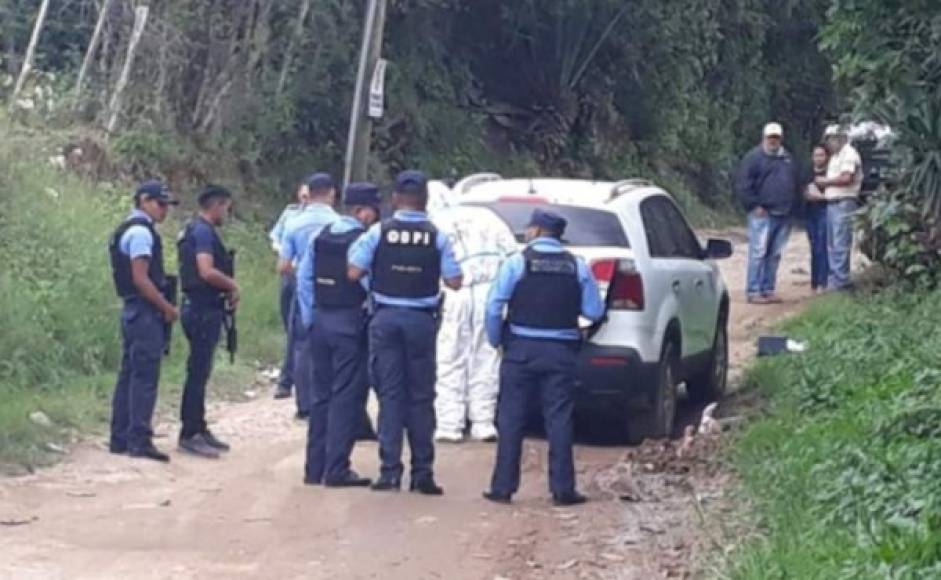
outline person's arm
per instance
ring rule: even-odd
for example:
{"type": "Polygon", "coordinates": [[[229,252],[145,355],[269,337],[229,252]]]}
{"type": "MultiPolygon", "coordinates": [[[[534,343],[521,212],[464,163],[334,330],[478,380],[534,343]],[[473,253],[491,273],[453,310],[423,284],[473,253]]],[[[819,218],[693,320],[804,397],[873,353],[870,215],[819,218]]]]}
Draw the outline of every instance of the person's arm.
{"type": "MultiPolygon", "coordinates": [[[[817,185],[822,188],[833,186],[838,187],[846,187],[854,184],[861,165],[861,160],[858,154],[853,150],[842,152],[839,162],[839,173],[836,177],[830,178],[823,177],[816,180],[817,185]]],[[[847,145],[844,147],[851,147],[847,145]]]]}
{"type": "Polygon", "coordinates": [[[280,253],[281,244],[284,231],[284,227],[290,210],[286,207],[282,212],[269,234],[269,238],[271,241],[272,247],[276,252],[280,253]]]}
{"type": "Polygon", "coordinates": [[[351,246],[348,255],[348,264],[347,275],[349,280],[353,282],[359,281],[369,273],[381,235],[380,224],[375,224],[364,234],[357,239],[351,246]]]}
{"type": "Polygon", "coordinates": [[[750,152],[743,160],[739,169],[736,181],[736,188],[741,201],[748,212],[759,206],[758,192],[756,190],[757,180],[757,176],[760,171],[760,159],[754,152],[750,152]]]}
{"type": "Polygon", "coordinates": [[[278,272],[283,275],[294,275],[294,270],[293,262],[297,254],[295,245],[294,236],[289,232],[282,240],[282,244],[278,264],[278,272]]]}
{"type": "Polygon", "coordinates": [[[578,258],[578,275],[582,293],[581,308],[582,315],[593,322],[597,322],[602,319],[605,313],[605,306],[601,296],[597,282],[584,261],[578,258]]]}
{"type": "Polygon", "coordinates": [[[210,286],[231,295],[233,304],[238,302],[239,287],[235,280],[215,267],[213,252],[213,232],[207,227],[197,225],[192,232],[195,249],[197,268],[199,277],[210,286]]]}
{"type": "Polygon", "coordinates": [[[450,237],[439,232],[437,242],[441,257],[441,263],[440,265],[442,278],[445,286],[450,289],[455,291],[460,290],[463,280],[463,273],[456,259],[450,237]]]}
{"type": "Polygon", "coordinates": [[[300,309],[301,321],[305,328],[309,327],[313,322],[314,315],[313,308],[315,297],[314,271],[315,265],[315,253],[311,247],[301,260],[298,268],[297,279],[297,303],[300,309]]]}
{"type": "Polygon", "coordinates": [[[161,313],[166,322],[174,322],[179,316],[177,308],[168,302],[162,293],[151,280],[148,274],[150,257],[140,256],[131,260],[131,270],[133,282],[140,296],[157,308],[161,313]]]}
{"type": "Polygon", "coordinates": [[[505,310],[520,277],[521,267],[519,258],[515,255],[503,263],[498,271],[496,278],[490,289],[487,300],[484,321],[487,338],[490,345],[496,348],[502,345],[505,310]]]}

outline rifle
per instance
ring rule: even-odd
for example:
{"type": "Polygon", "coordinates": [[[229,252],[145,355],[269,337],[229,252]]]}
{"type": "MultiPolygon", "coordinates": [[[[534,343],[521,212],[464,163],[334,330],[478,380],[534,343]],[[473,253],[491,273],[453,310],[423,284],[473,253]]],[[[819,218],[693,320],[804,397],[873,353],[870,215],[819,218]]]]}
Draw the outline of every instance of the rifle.
{"type": "MultiPolygon", "coordinates": [[[[223,321],[223,325],[226,335],[226,350],[229,354],[230,364],[234,363],[235,357],[238,347],[238,333],[236,324],[235,311],[231,304],[226,301],[225,310],[223,321]]],[[[229,250],[229,263],[231,272],[230,276],[234,278],[235,272],[235,250],[229,250]]]]}
{"type": "MultiPolygon", "coordinates": [[[[177,306],[178,302],[178,280],[177,276],[167,275],[164,283],[160,289],[165,299],[172,305],[177,306]]],[[[172,336],[172,322],[164,322],[164,347],[163,351],[165,356],[169,356],[172,336]]]]}

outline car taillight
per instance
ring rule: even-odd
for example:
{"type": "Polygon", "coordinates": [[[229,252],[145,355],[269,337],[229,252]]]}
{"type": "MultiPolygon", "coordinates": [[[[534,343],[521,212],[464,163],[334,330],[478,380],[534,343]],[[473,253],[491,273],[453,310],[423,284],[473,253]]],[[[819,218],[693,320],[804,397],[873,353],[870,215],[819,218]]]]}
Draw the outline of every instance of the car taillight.
{"type": "Polygon", "coordinates": [[[637,271],[633,260],[627,259],[607,259],[593,262],[591,266],[593,275],[607,296],[609,310],[644,310],[644,293],[642,276],[637,271]]]}

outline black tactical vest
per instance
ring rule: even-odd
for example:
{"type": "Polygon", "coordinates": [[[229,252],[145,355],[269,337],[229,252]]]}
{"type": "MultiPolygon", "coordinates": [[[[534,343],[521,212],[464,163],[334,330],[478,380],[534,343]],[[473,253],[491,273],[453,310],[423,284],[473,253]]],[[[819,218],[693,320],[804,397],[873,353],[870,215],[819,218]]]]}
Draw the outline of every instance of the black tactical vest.
{"type": "Polygon", "coordinates": [[[330,226],[326,226],[314,241],[315,263],[314,273],[315,303],[317,308],[361,308],[367,299],[366,291],[359,282],[351,282],[347,277],[349,247],[365,230],[361,228],[356,228],[344,233],[333,233],[330,226]]]}
{"type": "Polygon", "coordinates": [[[511,324],[542,329],[577,329],[579,316],[581,311],[581,289],[578,278],[577,262],[574,256],[568,252],[544,253],[528,248],[523,253],[525,263],[523,276],[517,284],[509,302],[508,320],[511,324]]]}
{"type": "Polygon", "coordinates": [[[112,235],[109,244],[110,261],[113,281],[117,295],[122,298],[126,299],[138,296],[139,292],[133,282],[130,257],[120,251],[120,241],[125,232],[133,226],[138,225],[145,227],[151,233],[153,240],[153,245],[148,267],[148,276],[159,290],[163,288],[166,279],[164,270],[162,246],[162,240],[151,221],[143,217],[133,217],[121,223],[112,235]]]}
{"type": "Polygon", "coordinates": [[[394,219],[384,221],[381,227],[381,236],[375,256],[372,277],[373,290],[386,296],[400,298],[425,298],[438,295],[440,290],[441,254],[437,247],[438,231],[430,221],[411,222],[394,219]]]}
{"type": "Polygon", "coordinates": [[[192,302],[207,304],[221,304],[224,298],[222,291],[208,284],[199,275],[196,253],[196,244],[193,230],[199,224],[203,224],[210,228],[213,234],[212,254],[214,267],[227,276],[233,276],[233,266],[231,257],[214,226],[200,216],[196,216],[186,224],[177,241],[178,258],[181,286],[182,290],[192,302]]]}

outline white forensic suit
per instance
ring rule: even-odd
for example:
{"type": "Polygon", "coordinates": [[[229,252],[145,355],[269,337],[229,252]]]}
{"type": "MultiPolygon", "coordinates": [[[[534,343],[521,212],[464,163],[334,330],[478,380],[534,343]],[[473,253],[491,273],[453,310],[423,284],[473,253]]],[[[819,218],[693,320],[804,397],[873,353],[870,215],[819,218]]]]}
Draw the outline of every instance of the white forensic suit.
{"type": "Polygon", "coordinates": [[[468,420],[471,425],[471,438],[478,440],[494,441],[497,434],[494,424],[499,381],[499,353],[487,343],[484,326],[485,308],[491,283],[495,280],[499,267],[508,256],[518,251],[517,243],[507,224],[490,210],[478,207],[454,206],[434,212],[432,219],[438,229],[450,237],[455,254],[463,273],[463,286],[459,291],[445,290],[441,324],[437,342],[437,376],[436,391],[437,441],[461,442],[468,420]]]}

